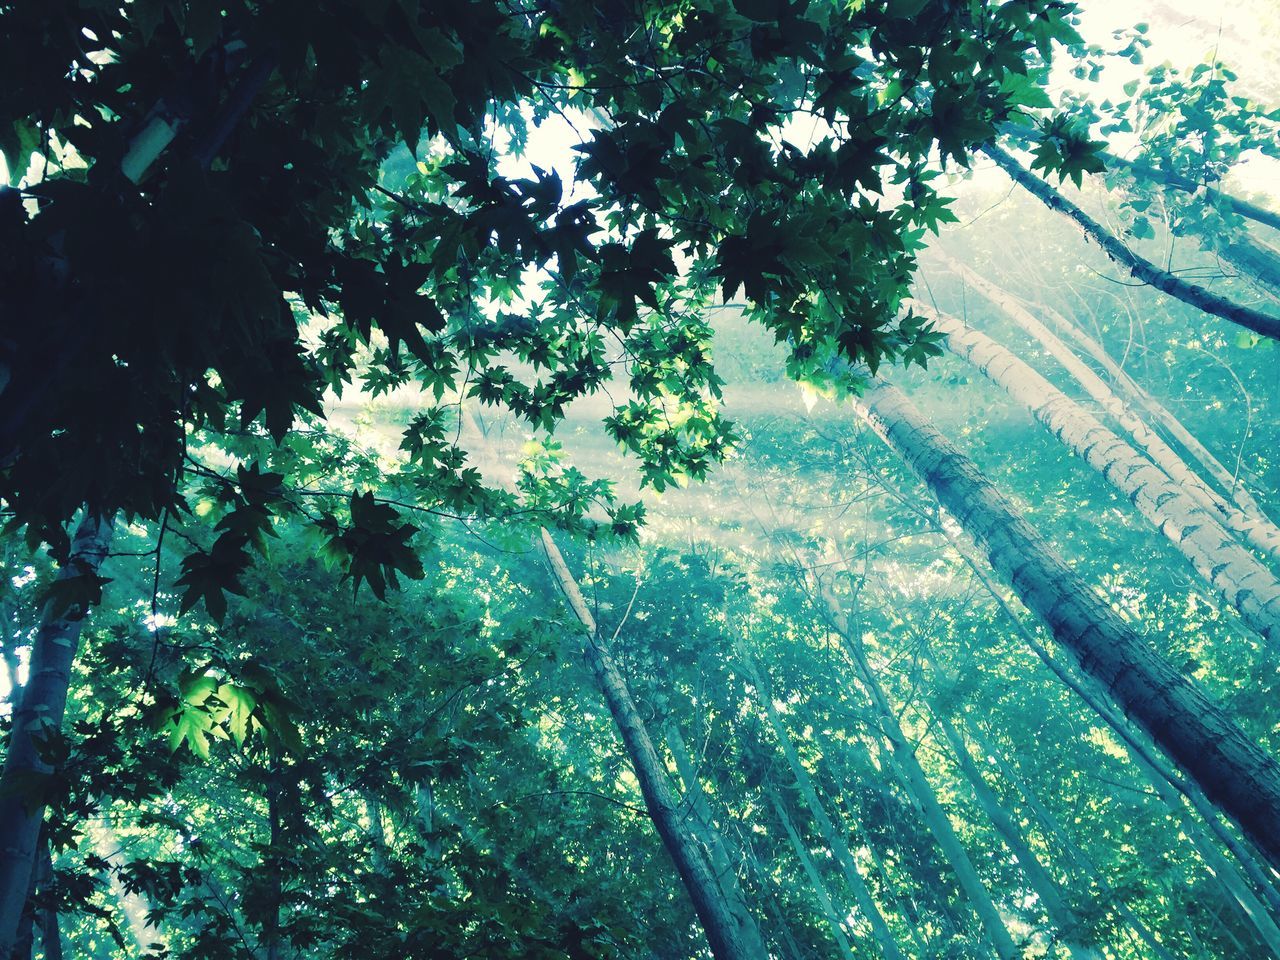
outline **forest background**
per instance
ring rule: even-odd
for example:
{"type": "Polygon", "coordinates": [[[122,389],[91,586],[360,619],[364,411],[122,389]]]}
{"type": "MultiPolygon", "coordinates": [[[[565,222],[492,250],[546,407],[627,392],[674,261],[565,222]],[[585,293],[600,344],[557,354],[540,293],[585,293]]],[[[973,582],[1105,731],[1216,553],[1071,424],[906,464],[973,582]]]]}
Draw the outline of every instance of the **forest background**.
{"type": "Polygon", "coordinates": [[[278,40],[288,4],[6,5],[3,155],[13,189],[0,196],[6,247],[3,348],[5,769],[0,789],[0,949],[17,957],[871,957],[1280,957],[1279,528],[1280,364],[1280,112],[1280,14],[1262,0],[1210,21],[1173,5],[1009,4],[998,29],[951,4],[897,0],[867,7],[779,4],[469,6],[434,11],[392,44],[393,4],[320,4],[296,53],[278,40]]]}

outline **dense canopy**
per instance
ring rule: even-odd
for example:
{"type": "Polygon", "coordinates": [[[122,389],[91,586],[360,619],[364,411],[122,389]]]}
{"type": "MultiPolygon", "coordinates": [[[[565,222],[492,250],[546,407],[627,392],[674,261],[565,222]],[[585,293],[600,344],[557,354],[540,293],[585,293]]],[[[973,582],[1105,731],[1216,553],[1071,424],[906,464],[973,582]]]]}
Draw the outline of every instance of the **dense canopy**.
{"type": "Polygon", "coordinates": [[[1280,196],[1280,89],[1264,66],[1280,17],[1260,0],[1223,25],[1077,0],[715,0],[578,2],[287,0],[0,0],[0,548],[0,733],[0,958],[650,957],[1063,958],[1280,957],[1280,456],[1280,196]]]}

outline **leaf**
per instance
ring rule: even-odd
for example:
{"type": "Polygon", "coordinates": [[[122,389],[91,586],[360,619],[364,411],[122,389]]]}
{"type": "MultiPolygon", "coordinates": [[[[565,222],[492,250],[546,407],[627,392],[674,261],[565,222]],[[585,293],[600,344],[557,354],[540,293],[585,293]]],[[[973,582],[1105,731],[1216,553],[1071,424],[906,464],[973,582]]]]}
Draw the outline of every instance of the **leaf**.
{"type": "Polygon", "coordinates": [[[230,734],[237,746],[243,747],[250,733],[250,723],[257,705],[257,699],[248,688],[229,683],[224,683],[218,687],[218,697],[227,707],[226,723],[230,734]]]}

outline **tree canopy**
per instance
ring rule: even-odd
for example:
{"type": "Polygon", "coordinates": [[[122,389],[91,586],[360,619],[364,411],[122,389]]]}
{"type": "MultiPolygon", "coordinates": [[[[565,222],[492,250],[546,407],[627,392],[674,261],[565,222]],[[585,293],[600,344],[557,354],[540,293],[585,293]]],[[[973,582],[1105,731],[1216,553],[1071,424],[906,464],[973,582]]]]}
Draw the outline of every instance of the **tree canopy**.
{"type": "Polygon", "coordinates": [[[0,462],[3,773],[0,790],[0,960],[77,955],[263,960],[334,957],[962,958],[1116,960],[1280,955],[1280,766],[1275,759],[1280,638],[1276,338],[1280,325],[1280,204],[1241,176],[1280,160],[1280,110],[1257,101],[1215,48],[1202,64],[1145,64],[1169,23],[1138,23],[1096,43],[1087,0],[680,0],[676,2],[285,0],[0,0],[0,462]]]}

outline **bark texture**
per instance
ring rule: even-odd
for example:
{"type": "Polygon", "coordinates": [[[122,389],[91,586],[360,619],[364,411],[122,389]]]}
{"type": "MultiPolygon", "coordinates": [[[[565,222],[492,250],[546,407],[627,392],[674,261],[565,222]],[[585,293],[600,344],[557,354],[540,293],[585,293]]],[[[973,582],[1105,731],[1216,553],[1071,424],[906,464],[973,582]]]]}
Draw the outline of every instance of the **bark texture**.
{"type": "MultiPolygon", "coordinates": [[[[1273,558],[1280,559],[1280,529],[1263,512],[1251,496],[1235,501],[1217,491],[1188,466],[1181,456],[1160,437],[1137,412],[1050,330],[1014,298],[978,274],[952,259],[943,257],[943,263],[1040,343],[1047,353],[1060,363],[1093,400],[1127,432],[1139,448],[1176,483],[1213,513],[1216,519],[1250,545],[1273,558]]],[[[1239,488],[1234,478],[1226,474],[1227,490],[1239,488]]],[[[1142,393],[1136,384],[1132,384],[1133,393],[1142,393]]],[[[1190,447],[1186,439],[1180,439],[1184,446],[1190,447]]],[[[1218,472],[1227,473],[1218,463],[1218,472]]],[[[1113,376],[1124,376],[1117,370],[1113,376]]]]}
{"type": "Polygon", "coordinates": [[[1118,490],[1175,546],[1196,571],[1275,650],[1280,650],[1280,580],[1248,550],[1238,543],[1206,508],[1166,474],[1000,344],[958,320],[915,304],[913,309],[930,317],[936,330],[947,334],[947,348],[973,365],[1030,411],[1044,426],[1118,490]]]}
{"type": "Polygon", "coordinates": [[[757,929],[741,927],[717,886],[715,875],[681,815],[679,801],[672,790],[647,729],[595,623],[591,613],[554,540],[544,528],[539,535],[553,575],[574,614],[587,632],[584,656],[602,690],[630,758],[648,810],[658,832],[679,873],[706,934],[712,953],[719,960],[764,960],[767,954],[757,929]]]}
{"type": "Polygon", "coordinates": [[[1017,182],[1053,210],[1065,214],[1078,225],[1088,238],[1096,242],[1112,261],[1126,268],[1131,275],[1165,293],[1202,310],[1271,338],[1280,340],[1280,318],[1237,303],[1214,293],[1206,288],[1183,280],[1134,253],[1096,221],[1046,182],[1025,169],[1008,153],[992,142],[980,148],[1017,182]]]}
{"type": "Polygon", "coordinates": [[[1110,380],[1112,386],[1141,407],[1154,422],[1166,432],[1232,500],[1247,512],[1257,516],[1266,516],[1264,512],[1245,486],[1245,474],[1238,463],[1235,470],[1230,470],[1210,451],[1162,404],[1153,397],[1126,372],[1107,352],[1104,348],[1077,325],[1048,307],[1040,307],[1060,331],[1071,339],[1098,364],[1110,380]]]}
{"type": "MultiPolygon", "coordinates": [[[[34,868],[44,808],[40,785],[55,771],[42,757],[38,743],[48,732],[61,732],[72,668],[86,611],[78,608],[60,611],[46,606],[30,652],[29,674],[18,709],[14,712],[13,723],[0,781],[0,957],[8,956],[13,948],[34,868]]],[[[95,576],[107,553],[113,520],[89,514],[81,521],[73,538],[67,564],[60,570],[56,581],[62,583],[81,576],[95,576]]]]}
{"type": "Polygon", "coordinates": [[[872,381],[860,401],[860,412],[980,545],[996,571],[1074,658],[1199,786],[1214,803],[1239,823],[1273,864],[1280,868],[1280,764],[1246,735],[1216,703],[1163,657],[1074,572],[972,462],[927,422],[902,393],[882,381],[872,381]]]}
{"type": "Polygon", "coordinates": [[[712,867],[719,887],[740,927],[748,929],[758,929],[742,888],[735,860],[716,826],[709,800],[701,785],[696,764],[675,722],[670,722],[666,729],[666,740],[685,788],[684,803],[691,813],[690,824],[697,834],[712,867]]]}
{"type": "MultiPolygon", "coordinates": [[[[1221,822],[1218,812],[1196,784],[1188,782],[1170,766],[1145,736],[1111,707],[1106,698],[1090,678],[1076,675],[1052,655],[1007,603],[993,582],[967,548],[946,532],[942,531],[991,596],[1004,615],[1032,650],[1059,680],[1074,693],[1108,725],[1173,815],[1181,821],[1189,837],[1203,837],[1205,827],[1231,855],[1235,862],[1224,861],[1211,841],[1207,852],[1198,840],[1196,845],[1202,859],[1211,866],[1216,876],[1242,870],[1249,880],[1228,887],[1231,898],[1236,900],[1250,922],[1260,916],[1265,919],[1258,935],[1265,941],[1273,935],[1267,924],[1274,926],[1267,912],[1240,898],[1238,891],[1255,889],[1270,906],[1270,911],[1280,916],[1280,893],[1246,846],[1221,822]],[[1193,818],[1179,797],[1185,798],[1200,819],[1193,818]]],[[[975,740],[986,754],[995,758],[1002,768],[1006,766],[999,754],[978,735],[975,740]]],[[[1029,796],[1028,801],[1034,807],[1038,801],[1029,796]]],[[[1020,790],[1026,795],[1028,791],[1023,785],[1020,790]]],[[[1042,817],[1047,826],[1053,826],[1042,817]]]]}

